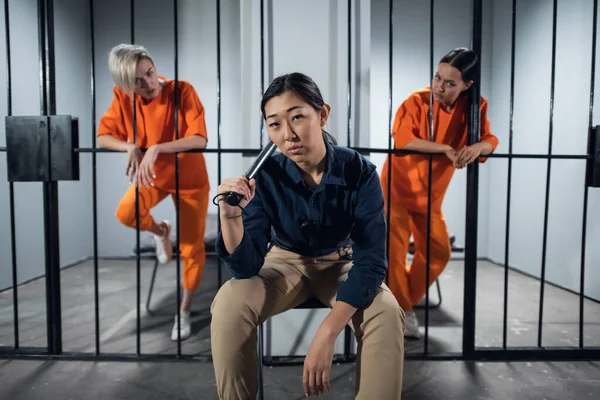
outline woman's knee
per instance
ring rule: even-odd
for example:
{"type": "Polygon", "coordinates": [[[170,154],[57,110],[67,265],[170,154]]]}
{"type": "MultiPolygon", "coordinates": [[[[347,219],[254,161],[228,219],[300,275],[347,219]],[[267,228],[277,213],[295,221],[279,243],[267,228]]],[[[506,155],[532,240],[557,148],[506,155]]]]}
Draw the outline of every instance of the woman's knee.
{"type": "Polygon", "coordinates": [[[258,321],[258,315],[251,305],[252,290],[250,288],[252,285],[250,279],[241,280],[231,279],[223,284],[217,293],[210,307],[213,329],[218,329],[221,325],[225,330],[232,325],[234,326],[245,321],[257,325],[258,321]]]}
{"type": "Polygon", "coordinates": [[[115,210],[115,215],[118,221],[122,224],[129,227],[136,227],[136,214],[135,203],[131,204],[131,202],[124,198],[121,201],[117,207],[116,212],[115,210]]]}
{"type": "Polygon", "coordinates": [[[375,313],[378,327],[388,328],[393,332],[403,332],[405,324],[405,314],[394,296],[387,288],[385,289],[381,288],[380,291],[372,303],[371,307],[375,307],[375,313]]]}

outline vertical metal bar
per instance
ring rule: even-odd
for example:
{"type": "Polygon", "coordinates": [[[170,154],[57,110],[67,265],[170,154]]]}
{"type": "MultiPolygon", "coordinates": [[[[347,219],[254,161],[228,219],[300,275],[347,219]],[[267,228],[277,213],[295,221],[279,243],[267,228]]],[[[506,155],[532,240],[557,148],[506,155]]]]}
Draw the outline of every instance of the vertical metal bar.
{"type": "MultiPolygon", "coordinates": [[[[387,185],[387,202],[386,206],[387,210],[386,215],[386,256],[389,261],[390,257],[390,244],[391,226],[390,228],[391,215],[392,187],[391,189],[392,173],[392,164],[394,156],[391,152],[392,148],[392,133],[393,135],[392,114],[393,86],[393,0],[389,0],[388,27],[388,103],[388,161],[387,170],[388,174],[387,185]]],[[[385,282],[386,280],[386,285],[389,285],[389,273],[386,273],[385,282]]]]}
{"type": "MultiPolygon", "coordinates": [[[[179,188],[180,183],[179,178],[179,155],[178,151],[175,155],[176,177],[176,208],[176,250],[176,281],[177,303],[177,311],[178,327],[180,324],[180,309],[179,304],[181,303],[180,270],[180,254],[179,250],[180,242],[180,228],[179,195],[180,197],[179,188]]],[[[174,113],[175,139],[179,140],[179,120],[178,115],[179,107],[178,84],[178,5],[177,0],[173,0],[174,24],[174,75],[175,79],[174,96],[174,113]]],[[[181,341],[180,328],[178,331],[178,336],[177,355],[181,356],[181,341]]]]}
{"type": "MultiPolygon", "coordinates": [[[[473,359],[475,350],[476,297],[477,287],[477,263],[478,221],[479,162],[473,162],[467,166],[467,191],[465,257],[465,265],[463,311],[463,356],[467,359],[473,359]]],[[[472,50],[479,56],[480,60],[476,66],[475,84],[470,91],[470,103],[468,143],[473,144],[479,141],[480,133],[480,106],[482,31],[482,0],[473,0],[473,11],[472,50]]]]}
{"type": "Polygon", "coordinates": [[[512,173],[513,133],[514,100],[515,78],[515,62],[516,40],[516,12],[517,0],[512,0],[512,20],[511,25],[512,29],[511,38],[511,67],[510,90],[509,132],[508,170],[507,185],[507,191],[505,241],[504,284],[503,323],[503,349],[507,350],[507,337],[508,289],[509,270],[510,226],[510,216],[512,188],[512,173]]]}
{"type": "MultiPolygon", "coordinates": [[[[347,146],[350,147],[351,127],[351,74],[352,70],[351,65],[351,55],[352,33],[351,14],[352,16],[352,0],[347,0],[348,15],[347,22],[348,56],[347,60],[348,64],[348,78],[347,105],[347,146]]],[[[351,349],[351,330],[347,324],[344,330],[344,358],[349,359],[351,349]]]]}
{"type": "MultiPolygon", "coordinates": [[[[19,349],[19,324],[18,301],[18,283],[16,239],[15,205],[14,196],[14,183],[9,181],[10,224],[11,236],[12,275],[13,302],[14,344],[14,348],[19,349]]],[[[5,34],[6,66],[6,82],[7,90],[6,94],[7,108],[7,116],[12,116],[12,90],[11,67],[10,32],[9,19],[9,0],[4,0],[5,34]]]]}
{"type": "MultiPolygon", "coordinates": [[[[96,355],[100,354],[100,337],[99,299],[98,251],[97,196],[97,167],[96,152],[92,152],[92,181],[93,203],[93,256],[94,262],[93,266],[94,282],[95,325],[95,347],[96,355]]],[[[95,48],[94,25],[94,0],[89,0],[90,37],[91,49],[91,55],[90,70],[91,76],[90,85],[92,105],[91,112],[91,132],[92,148],[96,149],[96,94],[95,89],[96,85],[95,64],[95,48]]]]}
{"type": "MultiPolygon", "coordinates": [[[[46,279],[46,302],[48,353],[53,354],[60,354],[62,350],[62,330],[60,280],[59,231],[58,196],[58,183],[53,181],[52,170],[50,131],[50,124],[48,120],[48,164],[49,178],[43,184],[45,235],[46,279]]],[[[40,111],[41,115],[48,116],[56,114],[55,71],[53,0],[38,0],[38,21],[40,72],[40,100],[41,104],[40,111]]]]}
{"type": "MultiPolygon", "coordinates": [[[[181,331],[180,326],[181,312],[180,308],[181,298],[181,284],[180,286],[181,275],[180,268],[181,260],[179,248],[180,248],[180,201],[179,158],[179,153],[175,153],[176,183],[176,196],[175,200],[176,222],[176,281],[177,303],[177,324],[178,328],[177,335],[177,355],[181,357],[181,331]]],[[[174,74],[175,78],[174,97],[174,113],[175,139],[179,140],[179,120],[178,116],[179,108],[178,81],[178,5],[177,0],[173,0],[174,24],[174,74]]]]}
{"type": "MultiPolygon", "coordinates": [[[[543,310],[544,306],[545,278],[546,270],[547,237],[548,233],[549,206],[551,171],[551,163],[552,159],[548,157],[547,168],[545,200],[542,252],[540,291],[539,315],[538,324],[538,347],[542,347],[543,310]]],[[[554,105],[556,50],[557,12],[557,0],[553,0],[553,16],[552,39],[551,78],[550,109],[548,152],[549,156],[552,152],[553,136],[554,105]]]]}
{"type": "MultiPolygon", "coordinates": [[[[136,200],[136,353],[139,357],[141,353],[141,267],[140,244],[140,231],[139,224],[140,220],[139,205],[139,190],[137,178],[135,182],[136,200]]],[[[130,0],[130,27],[131,43],[135,44],[135,0],[130,0]]],[[[132,93],[133,132],[134,142],[138,146],[137,133],[137,110],[136,97],[135,93],[132,93]]]]}
{"type": "MultiPolygon", "coordinates": [[[[430,309],[429,289],[431,254],[431,208],[433,163],[434,155],[428,156],[428,179],[427,194],[428,198],[427,203],[426,246],[426,280],[425,278],[426,294],[425,321],[424,354],[428,355],[429,337],[429,307],[430,309]]],[[[435,4],[434,0],[430,0],[430,81],[434,74],[434,16],[435,4]]],[[[430,89],[429,127],[429,141],[434,143],[434,129],[433,114],[434,110],[433,91],[430,89]]]]}
{"type": "Polygon", "coordinates": [[[351,85],[352,69],[352,25],[351,21],[352,15],[352,0],[348,0],[347,3],[348,12],[347,19],[347,35],[348,43],[347,66],[347,83],[348,87],[347,94],[347,146],[350,147],[351,145],[351,103],[352,89],[351,85]]]}
{"type": "MultiPolygon", "coordinates": [[[[222,178],[222,165],[221,142],[221,131],[222,127],[221,122],[221,51],[220,28],[220,0],[216,0],[216,25],[217,57],[217,91],[216,95],[217,99],[217,139],[218,177],[217,179],[220,184],[222,178]]],[[[217,270],[218,288],[220,288],[222,283],[222,266],[220,257],[217,257],[218,270],[217,270]]],[[[218,223],[218,231],[221,231],[221,224],[219,216],[217,219],[218,223]]]]}
{"type": "MultiPolygon", "coordinates": [[[[260,85],[260,93],[261,99],[265,89],[264,88],[265,79],[264,68],[264,0],[260,0],[260,53],[261,57],[260,72],[261,76],[260,85]]],[[[260,118],[260,137],[259,148],[262,148],[263,144],[263,136],[264,122],[264,118],[260,118]]]]}
{"type": "MultiPolygon", "coordinates": [[[[587,225],[587,214],[589,191],[589,187],[584,184],[584,199],[582,225],[582,239],[581,256],[580,279],[579,308],[579,348],[584,349],[584,303],[585,281],[585,267],[586,247],[587,225]]],[[[593,132],[593,113],[594,105],[595,83],[596,54],[597,38],[598,0],[594,0],[593,7],[592,44],[591,61],[590,94],[589,119],[589,132],[593,132]]]]}

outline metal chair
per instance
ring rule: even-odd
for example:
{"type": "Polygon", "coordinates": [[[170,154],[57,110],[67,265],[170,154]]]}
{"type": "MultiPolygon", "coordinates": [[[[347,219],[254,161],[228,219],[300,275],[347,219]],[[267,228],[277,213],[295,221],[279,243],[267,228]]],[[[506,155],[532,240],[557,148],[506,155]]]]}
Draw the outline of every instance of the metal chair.
{"type": "MultiPolygon", "coordinates": [[[[263,324],[258,325],[258,352],[259,374],[259,399],[264,400],[264,385],[263,366],[297,365],[298,362],[287,360],[276,360],[270,356],[265,357],[264,350],[264,343],[263,324]]],[[[350,346],[352,330],[349,326],[346,326],[344,332],[344,353],[342,357],[334,358],[334,363],[351,362],[356,359],[350,353],[350,346]]],[[[311,298],[305,302],[293,308],[294,309],[323,309],[330,308],[315,298],[311,298]]]]}

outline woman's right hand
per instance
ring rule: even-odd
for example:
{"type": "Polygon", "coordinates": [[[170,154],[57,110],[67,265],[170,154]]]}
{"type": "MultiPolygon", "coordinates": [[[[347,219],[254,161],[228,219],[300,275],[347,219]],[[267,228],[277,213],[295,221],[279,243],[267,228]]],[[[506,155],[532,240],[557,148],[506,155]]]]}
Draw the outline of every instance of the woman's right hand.
{"type": "Polygon", "coordinates": [[[142,150],[136,145],[132,145],[127,151],[128,158],[127,159],[126,170],[126,174],[129,180],[130,185],[131,184],[139,168],[139,166],[143,158],[142,150]]]}
{"type": "Polygon", "coordinates": [[[229,192],[234,192],[243,195],[242,199],[239,206],[232,206],[227,203],[225,196],[220,196],[219,199],[220,214],[226,217],[231,217],[239,215],[240,213],[239,207],[245,208],[255,195],[256,183],[255,179],[248,180],[244,175],[236,178],[230,178],[223,180],[217,189],[217,194],[223,194],[229,192]]]}
{"type": "Polygon", "coordinates": [[[449,160],[451,161],[452,165],[456,166],[456,162],[458,157],[458,154],[452,147],[448,146],[448,147],[444,152],[444,153],[449,160]]]}

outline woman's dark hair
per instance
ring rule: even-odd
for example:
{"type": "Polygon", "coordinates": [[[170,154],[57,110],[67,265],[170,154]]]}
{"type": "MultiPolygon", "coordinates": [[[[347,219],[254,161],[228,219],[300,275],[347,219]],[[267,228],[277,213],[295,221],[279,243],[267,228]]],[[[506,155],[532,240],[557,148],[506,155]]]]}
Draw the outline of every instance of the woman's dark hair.
{"type": "Polygon", "coordinates": [[[473,80],[475,84],[476,67],[478,61],[478,57],[476,53],[469,49],[464,47],[460,47],[452,50],[442,57],[439,63],[447,63],[456,68],[461,72],[463,81],[468,82],[473,80]]]}
{"type": "MultiPolygon", "coordinates": [[[[320,112],[325,103],[318,87],[314,81],[309,77],[301,73],[296,72],[276,77],[271,83],[263,95],[261,103],[261,110],[264,118],[266,117],[265,112],[265,107],[268,101],[288,91],[293,92],[314,108],[318,112],[320,112]]],[[[335,145],[337,143],[334,137],[324,130],[322,130],[323,138],[330,143],[335,145]]]]}

